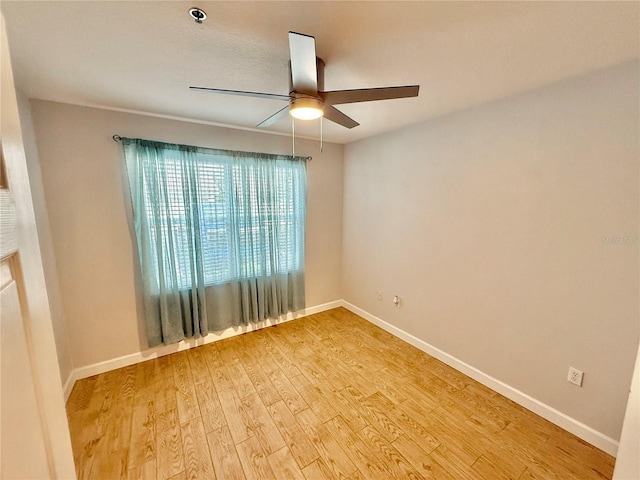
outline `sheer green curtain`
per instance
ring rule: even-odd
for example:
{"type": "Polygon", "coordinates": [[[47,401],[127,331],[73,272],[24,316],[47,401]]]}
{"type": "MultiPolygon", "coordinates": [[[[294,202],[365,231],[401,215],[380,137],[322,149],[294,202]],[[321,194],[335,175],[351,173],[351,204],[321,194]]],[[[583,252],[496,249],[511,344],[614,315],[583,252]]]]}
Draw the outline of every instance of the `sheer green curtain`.
{"type": "Polygon", "coordinates": [[[144,306],[149,345],[174,343],[186,338],[279,316],[305,308],[304,247],[306,189],[306,164],[303,158],[202,148],[136,139],[122,138],[133,209],[135,230],[144,289],[144,306]]]}

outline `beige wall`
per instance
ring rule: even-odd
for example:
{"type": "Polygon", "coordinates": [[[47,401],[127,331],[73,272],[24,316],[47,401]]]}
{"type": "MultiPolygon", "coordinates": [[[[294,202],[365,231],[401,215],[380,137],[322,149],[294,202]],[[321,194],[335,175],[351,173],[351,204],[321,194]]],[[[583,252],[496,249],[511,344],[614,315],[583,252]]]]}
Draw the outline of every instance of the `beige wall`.
{"type": "MultiPolygon", "coordinates": [[[[122,174],[121,145],[112,140],[112,134],[229,149],[275,153],[290,153],[292,140],[288,137],[236,130],[178,121],[42,101],[32,100],[32,109],[45,193],[73,364],[77,368],[144,350],[147,343],[140,322],[142,318],[140,295],[132,235],[127,221],[126,190],[122,174]]],[[[306,254],[307,306],[314,306],[340,299],[341,287],[342,187],[342,145],[326,144],[322,155],[317,141],[298,140],[295,153],[314,156],[308,167],[307,245],[306,254]]]]}
{"type": "Polygon", "coordinates": [[[46,203],[45,199],[38,153],[29,100],[21,93],[17,92],[18,105],[31,191],[42,258],[44,272],[51,315],[61,379],[62,383],[66,382],[74,367],[72,363],[66,323],[58,279],[58,275],[46,203]]]}
{"type": "Polygon", "coordinates": [[[639,336],[639,117],[638,62],[563,82],[446,117],[346,145],[344,161],[343,299],[490,375],[615,439],[619,438],[639,336]],[[585,371],[583,389],[566,382],[569,365],[585,371]],[[625,244],[603,243],[603,237],[626,237],[625,244]],[[394,308],[390,300],[395,293],[402,298],[402,308],[394,308]],[[384,302],[376,301],[376,290],[384,291],[384,302]]]}

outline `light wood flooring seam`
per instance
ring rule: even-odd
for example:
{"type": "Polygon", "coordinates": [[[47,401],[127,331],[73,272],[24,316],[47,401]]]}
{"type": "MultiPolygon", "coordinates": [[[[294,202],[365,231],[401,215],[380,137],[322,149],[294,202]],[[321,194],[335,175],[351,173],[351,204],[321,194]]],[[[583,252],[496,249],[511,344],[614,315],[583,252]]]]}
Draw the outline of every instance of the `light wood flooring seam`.
{"type": "Polygon", "coordinates": [[[76,384],[66,404],[78,479],[215,479],[222,480],[278,479],[309,480],[332,479],[476,479],[480,480],[611,479],[614,459],[610,456],[403,341],[341,307],[324,312],[80,380],[76,384]]]}

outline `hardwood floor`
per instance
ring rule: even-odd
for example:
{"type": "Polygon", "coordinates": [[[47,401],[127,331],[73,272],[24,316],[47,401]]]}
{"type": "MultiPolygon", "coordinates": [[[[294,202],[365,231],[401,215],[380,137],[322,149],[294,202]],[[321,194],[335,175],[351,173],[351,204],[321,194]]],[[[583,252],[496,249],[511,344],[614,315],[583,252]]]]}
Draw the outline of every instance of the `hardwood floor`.
{"type": "Polygon", "coordinates": [[[275,479],[280,480],[355,479],[582,479],[612,478],[614,458],[344,309],[340,308],[77,381],[66,406],[79,479],[275,479]]]}

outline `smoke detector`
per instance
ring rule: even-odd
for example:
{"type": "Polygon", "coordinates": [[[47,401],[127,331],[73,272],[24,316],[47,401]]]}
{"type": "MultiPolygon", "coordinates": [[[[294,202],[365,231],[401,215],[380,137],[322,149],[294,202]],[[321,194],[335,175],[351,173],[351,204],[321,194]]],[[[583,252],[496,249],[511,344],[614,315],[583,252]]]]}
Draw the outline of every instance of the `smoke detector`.
{"type": "Polygon", "coordinates": [[[191,8],[189,11],[190,16],[194,19],[196,23],[201,24],[202,24],[205,19],[207,18],[207,13],[202,10],[198,8],[191,8]]]}

